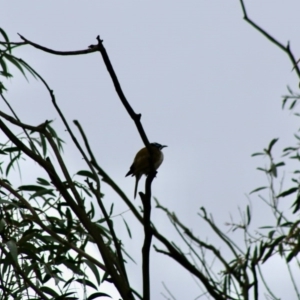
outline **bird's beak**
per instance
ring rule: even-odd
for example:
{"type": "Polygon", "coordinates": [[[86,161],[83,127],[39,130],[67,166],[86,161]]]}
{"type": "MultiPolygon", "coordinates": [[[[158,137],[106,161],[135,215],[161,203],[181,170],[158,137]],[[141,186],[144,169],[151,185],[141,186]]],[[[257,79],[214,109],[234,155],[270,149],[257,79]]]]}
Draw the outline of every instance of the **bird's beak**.
{"type": "Polygon", "coordinates": [[[162,148],[167,147],[169,146],[166,145],[162,145],[162,148]]]}

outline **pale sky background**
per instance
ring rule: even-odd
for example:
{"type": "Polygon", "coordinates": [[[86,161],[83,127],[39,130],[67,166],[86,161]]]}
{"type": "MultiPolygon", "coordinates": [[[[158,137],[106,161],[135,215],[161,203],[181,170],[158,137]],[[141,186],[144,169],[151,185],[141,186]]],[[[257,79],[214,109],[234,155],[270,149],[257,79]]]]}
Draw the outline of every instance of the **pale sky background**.
{"type": "MultiPolygon", "coordinates": [[[[225,250],[224,246],[207,231],[197,214],[199,207],[204,206],[208,212],[212,213],[217,224],[226,231],[225,222],[230,221],[230,213],[237,222],[239,218],[238,207],[244,208],[248,203],[246,195],[252,190],[267,183],[264,174],[256,171],[256,167],[265,165],[267,161],[260,158],[251,158],[251,154],[262,150],[274,138],[280,138],[274,149],[279,158],[282,148],[296,144],[293,134],[298,130],[298,120],[289,111],[281,109],[282,95],[287,94],[286,86],[290,85],[297,92],[298,81],[287,55],[244,21],[239,1],[214,0],[210,1],[125,1],[121,2],[87,1],[6,1],[1,4],[0,25],[7,33],[12,41],[20,41],[17,32],[39,44],[57,50],[81,50],[96,42],[96,36],[100,34],[128,101],[136,112],[142,114],[142,123],[150,141],[168,145],[164,150],[165,159],[153,184],[153,193],[164,206],[177,213],[178,217],[196,234],[225,250]]],[[[133,198],[134,179],[124,177],[127,172],[135,154],[143,145],[133,122],[127,114],[116,93],[99,53],[70,57],[53,56],[26,45],[14,53],[25,60],[43,76],[54,91],[58,103],[70,123],[75,119],[79,121],[87,134],[98,161],[104,169],[129,196],[133,198]]],[[[72,174],[84,167],[81,157],[70,141],[46,91],[40,83],[30,77],[29,83],[19,74],[10,82],[7,97],[21,119],[26,123],[36,125],[48,119],[55,119],[54,127],[68,143],[64,151],[72,174]]],[[[296,57],[300,58],[299,20],[300,2],[295,0],[279,1],[245,1],[249,17],[282,43],[291,42],[291,49],[296,57]]],[[[151,260],[152,280],[152,299],[164,299],[160,293],[165,292],[161,283],[165,282],[177,299],[194,299],[202,293],[189,274],[166,257],[152,252],[151,260]]],[[[137,261],[138,265],[130,264],[128,268],[133,287],[141,292],[141,247],[143,239],[143,229],[132,219],[131,212],[123,215],[132,227],[133,240],[129,239],[122,221],[115,220],[128,251],[137,261]]],[[[267,278],[276,295],[282,299],[294,299],[295,295],[287,296],[287,291],[294,292],[279,259],[278,264],[273,261],[271,266],[266,265],[267,278]]],[[[175,241],[179,241],[164,213],[153,209],[152,218],[158,229],[175,241]]],[[[255,194],[251,196],[256,224],[268,225],[268,214],[255,194]]],[[[103,191],[108,202],[121,200],[103,183],[103,191]]],[[[36,175],[29,169],[23,178],[23,184],[29,184],[26,179],[36,175]]],[[[122,203],[115,208],[115,215],[123,212],[126,208],[122,203]]],[[[1,110],[7,111],[6,107],[1,103],[1,110]]],[[[140,200],[136,199],[135,204],[140,206],[140,200]]],[[[143,186],[143,179],[140,184],[140,191],[143,186]]],[[[290,207],[291,201],[284,206],[290,207]]]]}

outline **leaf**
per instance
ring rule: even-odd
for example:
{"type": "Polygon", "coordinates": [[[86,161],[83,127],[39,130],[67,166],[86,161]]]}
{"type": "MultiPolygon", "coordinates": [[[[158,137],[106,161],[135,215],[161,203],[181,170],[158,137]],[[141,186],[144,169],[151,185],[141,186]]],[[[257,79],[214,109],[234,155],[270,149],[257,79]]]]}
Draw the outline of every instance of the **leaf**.
{"type": "Polygon", "coordinates": [[[97,293],[91,294],[87,299],[87,300],[91,300],[95,299],[99,297],[106,297],[113,298],[109,295],[104,293],[98,292],[97,293]]]}
{"type": "Polygon", "coordinates": [[[292,259],[294,257],[300,252],[300,250],[298,246],[296,246],[287,257],[286,259],[288,264],[292,259]]]}
{"type": "Polygon", "coordinates": [[[114,203],[112,203],[110,209],[109,216],[112,216],[114,207],[114,203]]]}
{"type": "Polygon", "coordinates": [[[41,288],[40,286],[40,290],[45,293],[51,295],[53,297],[58,297],[59,295],[52,289],[46,286],[42,286],[41,288]]]}
{"type": "Polygon", "coordinates": [[[282,104],[282,108],[283,110],[287,101],[287,97],[284,97],[282,104]]]}
{"type": "Polygon", "coordinates": [[[250,156],[252,157],[256,156],[265,155],[265,153],[257,152],[258,153],[254,153],[250,156]]]}
{"type": "Polygon", "coordinates": [[[129,237],[132,238],[131,232],[129,227],[125,219],[122,217],[123,220],[125,224],[129,237]]]}
{"type": "Polygon", "coordinates": [[[7,166],[6,171],[6,176],[8,175],[10,170],[13,166],[14,163],[19,159],[21,155],[19,151],[19,154],[17,155],[13,158],[11,160],[7,166]]]}
{"type": "Polygon", "coordinates": [[[26,75],[20,63],[19,63],[17,58],[9,54],[5,53],[3,53],[3,57],[4,57],[16,67],[20,70],[19,71],[23,74],[23,76],[27,79],[26,75]]]}
{"type": "Polygon", "coordinates": [[[299,194],[296,200],[293,204],[292,207],[295,207],[293,211],[293,213],[295,213],[299,210],[300,206],[300,197],[299,194]]]}
{"type": "Polygon", "coordinates": [[[251,214],[250,209],[248,204],[247,206],[247,210],[246,208],[247,216],[247,225],[249,225],[251,221],[251,214]]]}
{"type": "Polygon", "coordinates": [[[95,264],[91,262],[88,260],[83,260],[84,264],[85,262],[86,264],[91,270],[94,274],[97,281],[98,285],[100,285],[100,275],[98,269],[95,264]]]}
{"type": "Polygon", "coordinates": [[[8,72],[7,66],[4,60],[0,58],[0,64],[2,68],[3,71],[1,71],[1,75],[7,78],[8,76],[6,75],[10,74],[8,72]]]}
{"type": "Polygon", "coordinates": [[[18,253],[16,243],[13,241],[11,240],[6,243],[6,244],[10,251],[10,253],[14,261],[18,264],[18,253]]]}
{"type": "Polygon", "coordinates": [[[264,171],[262,172],[269,173],[269,171],[263,168],[258,167],[257,170],[264,171]]]}
{"type": "Polygon", "coordinates": [[[77,265],[76,261],[74,260],[69,260],[71,259],[67,260],[68,259],[62,261],[62,262],[68,269],[72,270],[75,274],[82,275],[83,272],[82,271],[77,265]]]}
{"type": "Polygon", "coordinates": [[[8,37],[5,31],[1,28],[0,27],[0,32],[4,39],[7,44],[7,48],[10,53],[11,53],[11,51],[10,42],[8,37]]]}
{"type": "Polygon", "coordinates": [[[297,190],[298,192],[298,187],[292,187],[294,188],[290,188],[290,189],[283,192],[276,196],[278,197],[276,198],[285,197],[291,194],[296,192],[297,190]]]}
{"type": "Polygon", "coordinates": [[[76,281],[82,284],[82,285],[86,285],[96,290],[97,290],[97,287],[90,281],[86,279],[78,279],[74,280],[76,281]]]}
{"type": "Polygon", "coordinates": [[[277,170],[276,165],[272,163],[271,166],[270,171],[269,169],[269,173],[271,173],[276,179],[277,175],[277,170]]]}
{"type": "Polygon", "coordinates": [[[40,134],[40,138],[42,150],[43,150],[43,155],[45,159],[47,152],[47,145],[46,140],[43,134],[41,132],[40,134]]]}
{"type": "Polygon", "coordinates": [[[77,174],[78,175],[90,178],[95,181],[96,181],[96,179],[94,173],[91,172],[87,170],[80,170],[82,171],[78,171],[77,174]]]}
{"type": "Polygon", "coordinates": [[[291,104],[289,108],[291,111],[293,109],[298,100],[299,99],[295,99],[291,104]]]}
{"type": "Polygon", "coordinates": [[[260,187],[255,189],[250,192],[250,194],[254,193],[267,188],[265,185],[264,187],[260,187]]]}
{"type": "Polygon", "coordinates": [[[8,148],[4,148],[3,151],[10,153],[13,152],[20,151],[18,147],[6,147],[8,148]]]}
{"type": "Polygon", "coordinates": [[[40,186],[34,185],[23,185],[19,187],[19,190],[28,191],[40,191],[45,189],[45,188],[40,186]]]}
{"type": "Polygon", "coordinates": [[[275,245],[272,245],[269,250],[264,257],[262,261],[262,263],[267,262],[265,261],[269,259],[268,258],[273,254],[273,251],[275,247],[275,245]]]}
{"type": "Polygon", "coordinates": [[[267,151],[269,153],[271,153],[271,151],[274,145],[278,140],[278,138],[276,138],[272,140],[269,145],[267,151]]]}
{"type": "Polygon", "coordinates": [[[275,230],[271,230],[268,234],[268,238],[271,239],[273,238],[273,236],[276,231],[275,230]]]}
{"type": "Polygon", "coordinates": [[[281,241],[285,239],[286,237],[287,236],[283,235],[281,236],[280,236],[274,240],[273,245],[278,245],[281,241]]]}
{"type": "Polygon", "coordinates": [[[293,91],[292,90],[289,85],[288,87],[287,85],[287,89],[291,95],[293,95],[293,91]]]}
{"type": "Polygon", "coordinates": [[[18,59],[19,63],[32,75],[35,79],[38,79],[38,73],[29,65],[24,61],[22,59],[18,59]]]}
{"type": "Polygon", "coordinates": [[[48,194],[54,197],[56,195],[53,193],[54,189],[43,189],[41,190],[40,190],[36,192],[30,196],[29,200],[34,198],[43,196],[48,194]]]}
{"type": "Polygon", "coordinates": [[[280,225],[282,218],[282,213],[283,215],[282,211],[279,215],[279,217],[277,219],[277,226],[281,226],[280,225]]]}
{"type": "Polygon", "coordinates": [[[258,228],[262,229],[270,229],[275,227],[272,226],[263,226],[258,228]]]}
{"type": "Polygon", "coordinates": [[[294,151],[298,149],[294,147],[286,147],[288,148],[284,148],[283,151],[283,152],[290,151],[294,151]]]}
{"type": "Polygon", "coordinates": [[[51,185],[48,181],[42,178],[38,177],[37,179],[37,183],[41,185],[47,186],[51,185]]]}

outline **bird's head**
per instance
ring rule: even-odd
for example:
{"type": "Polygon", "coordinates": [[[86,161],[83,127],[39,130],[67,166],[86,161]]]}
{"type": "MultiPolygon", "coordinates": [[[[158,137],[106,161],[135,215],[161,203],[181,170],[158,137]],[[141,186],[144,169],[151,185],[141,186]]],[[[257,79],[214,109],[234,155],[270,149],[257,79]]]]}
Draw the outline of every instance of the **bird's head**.
{"type": "Polygon", "coordinates": [[[151,143],[151,145],[159,149],[160,150],[161,150],[165,147],[168,147],[166,145],[162,145],[158,143],[154,142],[155,143],[151,143]]]}

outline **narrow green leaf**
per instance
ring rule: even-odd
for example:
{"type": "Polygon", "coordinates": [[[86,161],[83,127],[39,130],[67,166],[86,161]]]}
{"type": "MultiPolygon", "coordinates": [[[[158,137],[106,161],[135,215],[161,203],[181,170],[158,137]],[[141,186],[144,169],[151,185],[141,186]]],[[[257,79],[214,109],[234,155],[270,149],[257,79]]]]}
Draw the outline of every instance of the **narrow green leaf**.
{"type": "Polygon", "coordinates": [[[300,251],[300,249],[297,247],[295,247],[287,257],[286,259],[288,264],[292,259],[293,257],[297,256],[300,251]]]}
{"type": "Polygon", "coordinates": [[[275,232],[275,230],[271,230],[268,234],[268,238],[271,239],[272,239],[275,232]]]}
{"type": "Polygon", "coordinates": [[[114,207],[114,203],[112,203],[110,209],[109,216],[112,216],[114,207]]]}
{"type": "Polygon", "coordinates": [[[283,215],[282,211],[279,215],[279,217],[277,219],[277,226],[280,226],[281,218],[282,220],[282,213],[283,215]]]}
{"type": "Polygon", "coordinates": [[[257,152],[258,153],[254,153],[250,156],[252,157],[256,156],[265,155],[265,153],[257,152]]]}
{"type": "Polygon", "coordinates": [[[40,286],[40,290],[45,293],[51,295],[53,297],[58,297],[59,295],[52,289],[46,286],[42,286],[41,288],[40,286]]]}
{"type": "Polygon", "coordinates": [[[37,73],[38,74],[33,68],[24,61],[22,59],[18,59],[18,61],[32,76],[36,79],[38,79],[37,73]]]}
{"type": "Polygon", "coordinates": [[[257,170],[264,171],[262,172],[269,173],[268,170],[267,170],[263,168],[258,167],[257,170]]]}
{"type": "Polygon", "coordinates": [[[294,99],[296,100],[292,101],[291,105],[290,105],[289,109],[292,110],[297,102],[298,99],[294,99]]]}
{"type": "Polygon", "coordinates": [[[281,241],[285,239],[286,237],[287,236],[283,235],[281,236],[280,236],[274,240],[273,245],[278,245],[281,241]]]}
{"type": "Polygon", "coordinates": [[[294,151],[298,149],[294,147],[286,147],[288,148],[284,148],[283,151],[283,152],[290,151],[294,151]]]}
{"type": "Polygon", "coordinates": [[[19,159],[21,155],[20,152],[16,155],[16,156],[12,158],[7,166],[6,171],[6,176],[8,176],[10,170],[14,165],[15,161],[16,162],[18,163],[18,159],[19,159]]]}
{"type": "Polygon", "coordinates": [[[45,188],[40,186],[34,185],[25,185],[21,186],[18,188],[19,190],[28,191],[38,191],[45,190],[45,188]]]}
{"type": "Polygon", "coordinates": [[[283,110],[285,106],[287,101],[287,97],[284,97],[282,104],[282,108],[283,110]]]}
{"type": "Polygon", "coordinates": [[[83,285],[86,285],[96,290],[97,290],[97,287],[90,281],[86,279],[77,279],[74,281],[76,281],[83,285]]]}
{"type": "Polygon", "coordinates": [[[6,33],[2,28],[0,28],[0,32],[4,39],[7,44],[7,48],[10,53],[11,53],[11,48],[9,38],[6,33]]]}
{"type": "Polygon", "coordinates": [[[16,243],[12,240],[11,240],[6,243],[6,244],[10,251],[10,253],[14,261],[18,264],[18,253],[16,243]]]}
{"type": "Polygon", "coordinates": [[[292,207],[295,207],[293,211],[293,213],[295,213],[299,210],[300,206],[300,195],[298,195],[296,200],[293,204],[292,207]]]}
{"type": "Polygon", "coordinates": [[[87,299],[87,300],[91,300],[101,297],[106,297],[113,298],[109,295],[104,293],[98,292],[95,293],[90,295],[87,299]]]}
{"type": "Polygon", "coordinates": [[[38,177],[37,179],[37,183],[41,185],[47,186],[51,185],[50,182],[49,182],[46,180],[42,178],[38,177]]]}
{"type": "Polygon", "coordinates": [[[122,217],[123,220],[125,224],[129,237],[132,238],[131,232],[129,227],[125,219],[122,217]]]}
{"type": "Polygon", "coordinates": [[[270,167],[269,173],[272,174],[276,179],[277,175],[277,169],[275,164],[271,164],[271,169],[270,167]]]}
{"type": "Polygon", "coordinates": [[[48,194],[54,197],[56,195],[53,193],[54,189],[42,189],[44,190],[40,190],[36,192],[30,196],[29,200],[34,198],[43,196],[48,194]]]}
{"type": "Polygon", "coordinates": [[[264,187],[260,187],[255,189],[250,192],[250,194],[260,191],[267,188],[265,185],[264,187]]]}
{"type": "MultiPolygon", "coordinates": [[[[290,227],[291,229],[291,231],[295,223],[297,227],[298,223],[296,222],[297,223],[290,222],[286,222],[279,225],[282,227],[290,227]]],[[[280,218],[282,215],[282,213],[280,213],[280,218]]]]}
{"type": "Polygon", "coordinates": [[[278,138],[276,138],[272,140],[269,145],[267,150],[269,154],[270,152],[271,154],[271,151],[274,145],[278,140],[278,138]]]}
{"type": "Polygon", "coordinates": [[[17,58],[12,55],[5,53],[3,53],[3,57],[4,57],[16,67],[20,70],[19,71],[23,74],[23,76],[27,79],[26,75],[20,63],[19,63],[17,58]]]}
{"type": "Polygon", "coordinates": [[[91,270],[93,272],[99,286],[100,284],[100,276],[97,266],[88,260],[83,260],[84,264],[85,262],[86,264],[91,270]]]}
{"type": "Polygon", "coordinates": [[[17,152],[19,152],[20,151],[18,147],[7,147],[2,150],[8,153],[17,152]]]}
{"type": "Polygon", "coordinates": [[[82,171],[78,171],[77,174],[78,175],[82,176],[87,177],[95,181],[96,181],[95,175],[91,172],[87,170],[80,170],[82,171]]]}
{"type": "Polygon", "coordinates": [[[249,225],[251,221],[251,214],[250,209],[248,204],[247,206],[247,210],[246,208],[247,216],[247,225],[249,225]]]}
{"type": "Polygon", "coordinates": [[[291,86],[287,86],[287,89],[291,96],[292,95],[294,94],[291,88],[289,87],[291,86]]]}
{"type": "Polygon", "coordinates": [[[278,197],[276,198],[283,197],[287,196],[298,191],[298,187],[294,187],[290,189],[283,192],[276,196],[278,197]]]}
{"type": "Polygon", "coordinates": [[[43,134],[41,133],[40,132],[40,137],[41,145],[43,152],[43,156],[46,157],[47,151],[47,145],[46,140],[43,134]]]}
{"type": "Polygon", "coordinates": [[[266,262],[267,261],[269,257],[272,257],[270,256],[274,253],[273,252],[275,245],[272,245],[269,250],[264,257],[262,261],[262,263],[266,262]]]}
{"type": "Polygon", "coordinates": [[[2,68],[3,71],[1,71],[1,75],[7,78],[8,77],[7,75],[8,73],[9,75],[7,66],[4,60],[0,58],[0,64],[2,68]]]}

